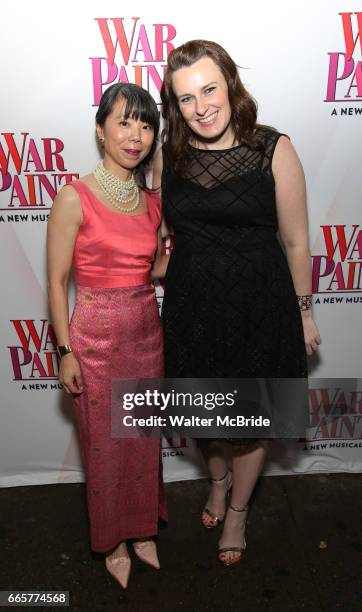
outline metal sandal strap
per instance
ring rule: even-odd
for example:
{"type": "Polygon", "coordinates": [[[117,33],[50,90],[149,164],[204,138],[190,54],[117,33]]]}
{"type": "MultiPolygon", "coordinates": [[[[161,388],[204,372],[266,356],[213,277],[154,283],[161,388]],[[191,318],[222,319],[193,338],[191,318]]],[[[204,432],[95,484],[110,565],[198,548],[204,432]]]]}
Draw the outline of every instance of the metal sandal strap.
{"type": "Polygon", "coordinates": [[[223,477],[218,479],[216,479],[210,478],[210,481],[214,483],[220,482],[226,479],[229,473],[229,470],[227,470],[227,471],[223,477]]]}
{"type": "Polygon", "coordinates": [[[220,553],[233,552],[237,552],[242,553],[245,549],[245,547],[230,547],[226,548],[220,548],[218,551],[220,555],[220,553]]]}
{"type": "Polygon", "coordinates": [[[206,507],[205,507],[203,511],[205,513],[209,516],[215,521],[221,522],[219,521],[223,520],[221,519],[215,514],[206,507]]]}
{"type": "Polygon", "coordinates": [[[248,505],[240,509],[236,508],[230,503],[229,506],[233,511],[238,512],[247,512],[249,507],[248,506],[248,505]]]}

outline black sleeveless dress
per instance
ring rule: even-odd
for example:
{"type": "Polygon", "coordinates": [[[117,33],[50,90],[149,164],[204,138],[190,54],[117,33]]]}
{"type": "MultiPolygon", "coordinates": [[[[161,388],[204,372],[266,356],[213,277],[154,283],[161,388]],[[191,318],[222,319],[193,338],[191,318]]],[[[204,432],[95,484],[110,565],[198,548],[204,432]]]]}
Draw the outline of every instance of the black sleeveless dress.
{"type": "Polygon", "coordinates": [[[189,378],[236,377],[307,377],[306,356],[301,315],[286,258],[277,237],[278,228],[274,181],[271,167],[274,150],[281,133],[265,128],[258,128],[257,136],[264,142],[264,152],[256,151],[245,145],[222,150],[206,150],[189,147],[189,161],[186,173],[182,176],[175,174],[165,160],[162,181],[163,210],[167,222],[174,232],[174,245],[166,276],[162,318],[164,326],[166,376],[189,378]]]}

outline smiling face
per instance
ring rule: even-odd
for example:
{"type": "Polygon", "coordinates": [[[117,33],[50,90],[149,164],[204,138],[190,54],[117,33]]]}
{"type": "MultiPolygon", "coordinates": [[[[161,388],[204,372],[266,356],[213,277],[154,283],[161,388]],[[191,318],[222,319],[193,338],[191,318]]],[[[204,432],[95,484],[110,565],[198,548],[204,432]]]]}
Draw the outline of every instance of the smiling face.
{"type": "Polygon", "coordinates": [[[179,108],[184,120],[193,133],[196,143],[205,148],[228,148],[234,144],[234,133],[230,122],[231,118],[231,109],[229,100],[227,83],[221,71],[215,62],[210,57],[204,57],[191,65],[177,70],[172,74],[172,89],[178,101],[179,108]]]}
{"type": "Polygon", "coordinates": [[[100,140],[104,142],[104,157],[103,162],[106,169],[118,176],[123,180],[127,180],[130,176],[134,168],[138,166],[150,151],[154,140],[154,130],[151,125],[139,119],[134,119],[131,117],[125,118],[124,113],[128,102],[122,97],[116,100],[113,106],[112,112],[108,115],[103,126],[97,125],[97,133],[100,140]]]}

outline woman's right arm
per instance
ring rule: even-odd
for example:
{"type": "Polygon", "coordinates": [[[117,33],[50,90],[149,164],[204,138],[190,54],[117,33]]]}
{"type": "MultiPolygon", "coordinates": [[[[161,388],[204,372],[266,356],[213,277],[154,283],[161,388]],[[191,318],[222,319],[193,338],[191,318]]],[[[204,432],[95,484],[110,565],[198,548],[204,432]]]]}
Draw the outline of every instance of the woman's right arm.
{"type": "Polygon", "coordinates": [[[157,190],[161,190],[161,184],[163,165],[163,159],[162,148],[159,148],[155,155],[153,159],[152,168],[152,188],[157,190]]]}
{"type": "MultiPolygon", "coordinates": [[[[65,186],[55,198],[48,222],[47,237],[48,296],[52,322],[59,346],[69,344],[69,319],[68,296],[68,284],[72,263],[74,247],[79,227],[82,220],[82,212],[78,193],[70,186],[65,186]]],[[[73,353],[69,353],[61,358],[59,370],[59,380],[63,385],[68,393],[82,393],[83,386],[80,366],[73,353]]]]}
{"type": "Polygon", "coordinates": [[[156,254],[152,269],[151,270],[151,280],[157,280],[162,279],[165,277],[170,257],[170,255],[163,255],[162,252],[163,242],[163,238],[169,236],[168,231],[163,219],[160,226],[158,230],[158,245],[156,254]]]}
{"type": "MultiPolygon", "coordinates": [[[[170,257],[170,255],[162,255],[162,243],[163,239],[173,235],[173,232],[167,225],[164,217],[162,215],[161,224],[158,233],[158,247],[153,267],[151,273],[152,280],[161,279],[165,276],[170,257]]],[[[161,192],[162,175],[163,167],[163,160],[162,147],[157,152],[154,157],[152,169],[152,188],[161,192]]]]}

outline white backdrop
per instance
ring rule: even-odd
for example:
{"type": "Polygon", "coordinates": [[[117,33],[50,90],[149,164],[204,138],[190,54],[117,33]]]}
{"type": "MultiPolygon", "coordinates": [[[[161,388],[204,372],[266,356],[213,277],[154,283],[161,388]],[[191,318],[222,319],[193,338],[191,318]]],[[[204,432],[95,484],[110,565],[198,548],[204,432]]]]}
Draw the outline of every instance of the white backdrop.
{"type": "MultiPolygon", "coordinates": [[[[56,191],[73,177],[88,173],[99,159],[93,130],[97,99],[106,85],[127,78],[148,88],[159,103],[159,90],[168,49],[193,38],[207,38],[223,44],[240,67],[242,81],[259,102],[259,120],[289,135],[300,155],[307,178],[314,279],[315,315],[323,340],[319,355],[311,364],[311,428],[308,441],[275,444],[265,471],[269,474],[342,471],[361,472],[361,389],[355,379],[359,378],[361,361],[360,331],[362,238],[359,203],[361,188],[360,153],[362,110],[362,32],[358,38],[358,18],[362,30],[362,5],[354,0],[320,0],[291,7],[290,2],[279,0],[237,4],[229,0],[222,2],[222,12],[205,14],[205,5],[196,2],[168,3],[139,0],[131,7],[113,0],[83,3],[63,2],[60,9],[48,2],[18,0],[3,7],[0,28],[2,96],[0,151],[0,244],[2,281],[1,404],[1,486],[79,481],[83,479],[77,439],[72,420],[72,408],[57,384],[54,339],[48,321],[45,268],[46,219],[56,191]],[[352,401],[354,413],[344,414],[352,401]],[[114,51],[113,65],[106,59],[114,51]],[[324,378],[313,386],[313,378],[324,378]]],[[[165,477],[167,481],[199,477],[202,473],[201,461],[190,441],[176,439],[164,442],[165,477]]]]}

